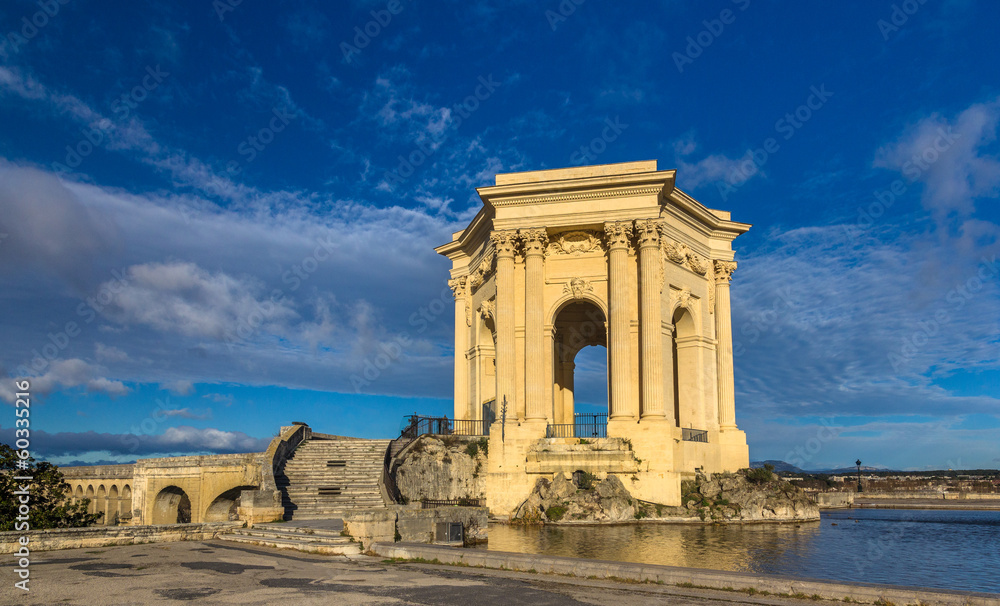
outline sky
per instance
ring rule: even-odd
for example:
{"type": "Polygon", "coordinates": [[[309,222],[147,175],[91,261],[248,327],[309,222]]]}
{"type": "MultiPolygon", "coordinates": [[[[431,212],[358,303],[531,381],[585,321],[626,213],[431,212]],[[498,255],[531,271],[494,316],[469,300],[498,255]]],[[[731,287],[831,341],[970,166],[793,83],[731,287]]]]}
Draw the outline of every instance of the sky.
{"type": "MultiPolygon", "coordinates": [[[[0,440],[14,440],[16,378],[31,382],[31,449],[36,457],[64,464],[132,461],[139,457],[262,450],[282,425],[301,420],[322,433],[394,438],[404,414],[452,415],[453,303],[446,284],[450,262],[434,253],[482,207],[474,188],[492,184],[495,173],[655,159],[661,170],[675,169],[678,188],[754,227],[734,242],[739,267],[732,282],[737,421],[748,437],[751,460],[781,459],[811,470],[863,463],[899,469],[1000,468],[1000,143],[1000,46],[995,42],[1000,4],[954,0],[784,3],[761,0],[663,1],[636,5],[579,0],[546,1],[114,2],[9,0],[0,6],[0,378],[0,440]]],[[[601,350],[580,360],[581,409],[601,409],[605,366],[601,350]]]]}

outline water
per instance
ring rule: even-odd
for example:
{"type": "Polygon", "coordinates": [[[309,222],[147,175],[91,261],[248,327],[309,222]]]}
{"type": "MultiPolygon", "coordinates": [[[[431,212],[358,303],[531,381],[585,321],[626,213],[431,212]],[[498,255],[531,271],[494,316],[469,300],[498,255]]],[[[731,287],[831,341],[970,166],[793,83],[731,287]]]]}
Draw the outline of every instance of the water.
{"type": "Polygon", "coordinates": [[[490,526],[488,549],[493,550],[770,574],[811,578],[1000,593],[1000,511],[949,511],[853,509],[823,512],[821,522],[716,526],[665,524],[646,524],[607,526],[567,526],[515,527],[500,525],[490,526]]]}

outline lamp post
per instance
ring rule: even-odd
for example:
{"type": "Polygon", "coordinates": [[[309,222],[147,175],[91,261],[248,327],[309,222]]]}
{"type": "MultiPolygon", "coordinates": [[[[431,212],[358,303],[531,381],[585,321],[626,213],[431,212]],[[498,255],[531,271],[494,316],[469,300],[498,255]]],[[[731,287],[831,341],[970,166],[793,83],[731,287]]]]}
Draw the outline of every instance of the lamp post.
{"type": "Polygon", "coordinates": [[[863,489],[861,481],[861,462],[859,458],[856,462],[856,463],[858,470],[858,483],[857,492],[862,493],[863,489]]]}

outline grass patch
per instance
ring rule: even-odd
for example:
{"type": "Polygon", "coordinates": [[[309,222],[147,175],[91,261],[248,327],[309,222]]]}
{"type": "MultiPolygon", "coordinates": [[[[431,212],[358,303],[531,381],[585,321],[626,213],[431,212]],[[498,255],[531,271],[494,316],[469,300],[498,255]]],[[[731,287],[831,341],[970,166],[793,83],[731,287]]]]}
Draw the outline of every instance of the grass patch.
{"type": "Polygon", "coordinates": [[[559,506],[553,506],[548,508],[545,512],[546,517],[551,521],[556,522],[560,521],[564,516],[567,510],[565,507],[559,506]]]}

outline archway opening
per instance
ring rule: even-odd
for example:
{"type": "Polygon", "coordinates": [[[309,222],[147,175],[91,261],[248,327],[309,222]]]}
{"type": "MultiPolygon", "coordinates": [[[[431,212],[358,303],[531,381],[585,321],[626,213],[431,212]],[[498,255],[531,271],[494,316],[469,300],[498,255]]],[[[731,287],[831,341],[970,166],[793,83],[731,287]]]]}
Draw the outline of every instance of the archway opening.
{"type": "Polygon", "coordinates": [[[674,337],[672,341],[673,353],[673,381],[675,416],[677,426],[691,428],[700,426],[701,420],[699,415],[697,397],[699,376],[696,350],[698,346],[694,320],[690,312],[683,308],[678,308],[673,315],[674,337]]]}
{"type": "Polygon", "coordinates": [[[152,524],[191,523],[191,504],[187,494],[180,488],[176,486],[168,486],[159,492],[154,501],[153,507],[152,524]]]}
{"type": "Polygon", "coordinates": [[[105,487],[102,483],[97,490],[97,496],[95,504],[95,513],[102,514],[101,518],[98,522],[106,526],[109,522],[107,514],[107,492],[105,487]]]}
{"type": "Polygon", "coordinates": [[[555,427],[552,431],[554,437],[606,437],[609,396],[607,338],[606,319],[602,310],[591,301],[577,300],[568,304],[558,312],[553,323],[555,342],[553,349],[554,364],[553,415],[555,427]]]}
{"type": "Polygon", "coordinates": [[[88,485],[86,492],[87,506],[87,511],[89,515],[95,513],[95,493],[94,489],[92,485],[88,485]]]}
{"type": "Polygon", "coordinates": [[[77,485],[74,494],[74,502],[77,503],[81,502],[84,497],[84,494],[82,485],[77,485]]]}
{"type": "Polygon", "coordinates": [[[123,487],[121,494],[120,519],[125,523],[128,523],[131,519],[133,515],[132,506],[132,493],[130,485],[126,484],[123,487]]]}
{"type": "Polygon", "coordinates": [[[239,519],[237,510],[240,504],[240,496],[242,491],[247,490],[257,490],[256,486],[241,486],[225,491],[214,499],[207,509],[204,520],[206,522],[235,521],[239,519]]]}
{"type": "Polygon", "coordinates": [[[118,487],[113,484],[109,491],[105,517],[106,524],[111,525],[116,525],[119,523],[120,513],[120,503],[118,487]]]}

